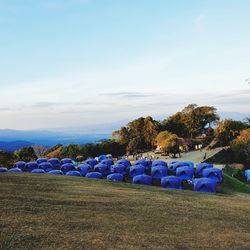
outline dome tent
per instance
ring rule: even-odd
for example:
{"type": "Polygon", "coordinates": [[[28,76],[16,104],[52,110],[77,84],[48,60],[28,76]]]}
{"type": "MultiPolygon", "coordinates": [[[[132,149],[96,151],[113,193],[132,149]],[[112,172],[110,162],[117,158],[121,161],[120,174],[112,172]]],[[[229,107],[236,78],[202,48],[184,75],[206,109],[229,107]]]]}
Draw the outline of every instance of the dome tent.
{"type": "Polygon", "coordinates": [[[48,173],[54,175],[64,175],[64,173],[60,170],[51,170],[53,171],[49,171],[48,173]]]}
{"type": "Polygon", "coordinates": [[[52,158],[48,160],[48,164],[49,162],[51,164],[53,168],[60,168],[60,164],[61,166],[59,159],[57,158],[52,158]]]}
{"type": "Polygon", "coordinates": [[[222,170],[217,168],[206,168],[208,169],[204,169],[202,173],[203,177],[212,179],[213,180],[218,183],[221,183],[222,181],[222,170]]]}
{"type": "Polygon", "coordinates": [[[138,175],[133,177],[133,184],[149,185],[152,185],[152,177],[144,174],[140,175],[138,175]]]}
{"type": "Polygon", "coordinates": [[[110,167],[105,164],[101,163],[97,164],[94,168],[94,171],[101,173],[104,177],[111,173],[110,171],[110,167]]]}
{"type": "Polygon", "coordinates": [[[153,160],[152,167],[160,166],[164,166],[167,167],[167,163],[165,161],[161,160],[155,160],[154,162],[153,160]]]}
{"type": "Polygon", "coordinates": [[[113,160],[109,159],[105,159],[101,161],[101,164],[104,164],[108,166],[109,167],[113,165],[114,164],[113,160]]]}
{"type": "Polygon", "coordinates": [[[31,173],[42,174],[46,173],[45,170],[41,169],[35,169],[31,171],[31,173]]]}
{"type": "Polygon", "coordinates": [[[38,165],[42,163],[47,162],[47,159],[45,158],[38,158],[36,162],[37,162],[38,165]]]}
{"type": "Polygon", "coordinates": [[[247,183],[248,182],[250,182],[250,169],[246,169],[248,170],[245,170],[245,175],[247,183]]]}
{"type": "Polygon", "coordinates": [[[73,171],[68,171],[66,174],[66,176],[78,177],[81,176],[80,172],[75,170],[71,170],[73,171]]]}
{"type": "Polygon", "coordinates": [[[93,169],[94,167],[94,166],[98,164],[97,160],[92,158],[90,159],[88,159],[84,162],[87,164],[89,164],[93,169]]]}
{"type": "Polygon", "coordinates": [[[184,181],[191,180],[194,178],[194,169],[192,167],[188,166],[183,166],[176,169],[176,176],[180,178],[180,179],[184,181]]]}
{"type": "Polygon", "coordinates": [[[203,170],[209,168],[213,168],[213,164],[203,163],[199,163],[201,164],[197,164],[196,167],[196,172],[195,170],[196,175],[201,176],[202,176],[202,174],[203,170]]]}
{"type": "Polygon", "coordinates": [[[87,178],[98,179],[102,179],[102,174],[98,172],[91,172],[86,175],[87,178]]]}
{"type": "Polygon", "coordinates": [[[8,169],[3,167],[0,167],[0,173],[3,173],[8,172],[8,169]]]}
{"type": "Polygon", "coordinates": [[[48,172],[54,169],[53,168],[53,167],[51,163],[47,162],[42,162],[44,163],[39,164],[39,168],[44,170],[44,171],[48,172]]]}
{"type": "Polygon", "coordinates": [[[135,176],[144,174],[146,169],[145,168],[143,165],[133,165],[135,166],[131,166],[130,169],[129,173],[131,178],[135,177],[135,176]]]}
{"type": "Polygon", "coordinates": [[[25,169],[26,162],[22,161],[19,161],[15,163],[14,166],[15,167],[16,167],[22,170],[23,172],[25,169]]]}
{"type": "Polygon", "coordinates": [[[111,181],[122,182],[124,178],[124,176],[122,174],[118,173],[115,173],[111,174],[107,176],[107,180],[111,181]]]}
{"type": "Polygon", "coordinates": [[[166,166],[160,165],[156,165],[158,166],[153,166],[151,169],[151,177],[154,179],[162,179],[160,178],[164,177],[168,175],[167,172],[168,171],[166,166]]]}
{"type": "Polygon", "coordinates": [[[170,171],[171,172],[175,174],[176,173],[176,169],[180,167],[187,166],[189,166],[189,164],[184,162],[174,162],[176,163],[171,163],[168,168],[170,171]]]}
{"type": "Polygon", "coordinates": [[[185,161],[184,163],[188,164],[190,167],[194,167],[194,163],[190,161],[185,161]]]}
{"type": "Polygon", "coordinates": [[[197,178],[199,179],[195,179],[194,184],[194,191],[201,192],[212,192],[212,193],[216,192],[216,182],[213,180],[209,178],[197,178]]]}
{"type": "Polygon", "coordinates": [[[142,160],[137,160],[134,165],[141,165],[145,167],[146,169],[150,169],[152,165],[152,161],[150,160],[144,159],[140,159],[142,160]]]}
{"type": "Polygon", "coordinates": [[[24,172],[19,168],[12,168],[7,171],[9,172],[15,173],[19,173],[24,172]]]}
{"type": "Polygon", "coordinates": [[[78,165],[76,168],[76,170],[80,172],[81,176],[86,176],[86,174],[93,171],[93,169],[91,165],[85,163],[78,165]]]}
{"type": "Polygon", "coordinates": [[[165,188],[172,189],[182,189],[181,183],[181,179],[175,176],[166,176],[161,179],[161,186],[165,188]]]}
{"type": "Polygon", "coordinates": [[[73,160],[69,158],[65,158],[61,160],[60,163],[61,165],[68,164],[73,164],[73,160]]]}
{"type": "Polygon", "coordinates": [[[65,163],[67,164],[63,164],[61,167],[61,171],[63,171],[65,173],[72,170],[75,170],[74,165],[71,163],[65,163]]]}
{"type": "Polygon", "coordinates": [[[118,163],[116,164],[111,166],[111,173],[118,173],[124,175],[128,174],[127,173],[126,169],[127,169],[125,165],[120,163],[118,163]]]}
{"type": "Polygon", "coordinates": [[[99,163],[104,160],[107,159],[106,155],[101,155],[98,157],[98,161],[99,163]]]}
{"type": "Polygon", "coordinates": [[[26,172],[30,172],[35,169],[38,169],[39,167],[37,163],[35,162],[30,162],[26,163],[24,170],[26,172]]]}
{"type": "Polygon", "coordinates": [[[120,159],[122,160],[118,160],[117,163],[117,164],[121,164],[125,165],[126,168],[129,168],[131,165],[130,161],[126,159],[120,159]]]}

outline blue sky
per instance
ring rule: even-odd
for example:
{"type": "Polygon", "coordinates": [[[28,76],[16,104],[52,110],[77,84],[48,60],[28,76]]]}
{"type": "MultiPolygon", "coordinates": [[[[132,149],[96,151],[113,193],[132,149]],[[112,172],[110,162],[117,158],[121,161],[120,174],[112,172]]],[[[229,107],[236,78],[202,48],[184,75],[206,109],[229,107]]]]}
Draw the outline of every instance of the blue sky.
{"type": "Polygon", "coordinates": [[[241,112],[250,113],[250,85],[245,81],[250,75],[250,0],[202,0],[180,0],[176,1],[156,0],[25,0],[0,0],[0,106],[1,128],[29,129],[71,127],[88,125],[134,118],[144,115],[160,116],[178,111],[189,103],[196,103],[200,105],[215,105],[220,111],[241,112]]]}

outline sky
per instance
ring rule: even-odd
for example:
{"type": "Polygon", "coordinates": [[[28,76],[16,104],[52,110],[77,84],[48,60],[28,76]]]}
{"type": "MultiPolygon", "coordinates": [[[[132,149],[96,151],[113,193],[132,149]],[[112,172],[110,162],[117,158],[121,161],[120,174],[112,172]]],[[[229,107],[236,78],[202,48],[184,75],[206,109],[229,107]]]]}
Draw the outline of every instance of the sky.
{"type": "Polygon", "coordinates": [[[213,105],[221,112],[237,112],[250,113],[250,85],[246,79],[250,77],[250,0],[178,0],[174,1],[156,0],[0,0],[0,128],[23,129],[41,129],[77,127],[116,122],[148,115],[155,117],[167,115],[182,110],[188,103],[195,103],[199,105],[213,105]]]}

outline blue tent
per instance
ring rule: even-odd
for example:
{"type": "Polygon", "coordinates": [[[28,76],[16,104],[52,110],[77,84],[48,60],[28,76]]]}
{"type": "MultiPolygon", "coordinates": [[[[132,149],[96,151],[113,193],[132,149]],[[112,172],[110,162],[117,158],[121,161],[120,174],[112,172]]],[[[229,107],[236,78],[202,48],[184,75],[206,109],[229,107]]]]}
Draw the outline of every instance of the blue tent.
{"type": "Polygon", "coordinates": [[[82,176],[86,176],[86,174],[93,171],[93,169],[91,165],[84,163],[82,164],[81,164],[76,167],[77,171],[79,171],[81,175],[82,176]]]}
{"type": "Polygon", "coordinates": [[[248,170],[245,170],[245,175],[247,182],[250,182],[250,169],[246,169],[248,170]]]}
{"type": "Polygon", "coordinates": [[[107,176],[107,180],[111,181],[122,182],[124,178],[122,174],[116,173],[112,173],[114,174],[111,174],[107,176]]]}
{"type": "Polygon", "coordinates": [[[138,175],[133,177],[133,183],[135,184],[148,185],[152,185],[152,177],[144,174],[140,175],[138,175]]]}
{"type": "Polygon", "coordinates": [[[74,165],[71,163],[65,163],[67,164],[63,164],[61,167],[61,171],[63,171],[65,173],[72,170],[75,170],[74,165]]]}
{"type": "Polygon", "coordinates": [[[25,169],[26,162],[22,161],[19,161],[15,163],[14,166],[15,167],[17,167],[20,168],[23,172],[25,169]]]}
{"type": "Polygon", "coordinates": [[[222,170],[217,168],[206,168],[208,169],[204,169],[202,173],[203,177],[209,178],[215,181],[215,182],[220,183],[222,182],[222,170]]]}
{"type": "Polygon", "coordinates": [[[104,160],[107,159],[106,155],[101,155],[98,157],[98,161],[99,163],[104,160]]]}
{"type": "Polygon", "coordinates": [[[111,173],[118,173],[124,175],[128,174],[127,173],[127,170],[125,169],[127,169],[125,165],[120,163],[118,163],[116,164],[111,166],[111,173]]]}
{"type": "Polygon", "coordinates": [[[101,176],[105,176],[104,177],[111,173],[110,168],[110,167],[105,164],[101,163],[100,163],[94,167],[94,171],[99,172],[103,175],[101,176]]]}
{"type": "Polygon", "coordinates": [[[71,171],[68,171],[66,174],[66,176],[72,176],[77,177],[81,176],[80,172],[75,170],[71,171]]]}
{"type": "Polygon", "coordinates": [[[39,164],[39,168],[44,170],[44,171],[48,172],[54,169],[53,168],[53,167],[51,163],[47,162],[42,162],[44,163],[39,164]]]}
{"type": "Polygon", "coordinates": [[[167,167],[168,166],[166,162],[162,160],[155,160],[154,162],[153,160],[152,167],[159,166],[163,166],[167,167]]]}
{"type": "Polygon", "coordinates": [[[133,165],[135,166],[131,166],[129,172],[131,178],[135,177],[135,176],[144,174],[146,169],[145,168],[143,165],[133,165]]]}
{"type": "Polygon", "coordinates": [[[51,167],[59,169],[61,164],[60,163],[59,159],[57,158],[52,158],[47,161],[53,166],[51,167]]]}
{"type": "Polygon", "coordinates": [[[134,165],[141,165],[145,167],[146,169],[150,169],[152,165],[152,161],[151,160],[143,159],[139,159],[141,160],[137,160],[134,165]]]}
{"type": "Polygon", "coordinates": [[[90,158],[92,159],[88,159],[84,162],[86,163],[90,165],[90,166],[94,168],[94,166],[98,164],[99,163],[95,160],[97,159],[90,158]]]}
{"type": "Polygon", "coordinates": [[[203,163],[199,163],[201,164],[197,164],[196,167],[196,171],[195,171],[198,176],[202,176],[202,173],[204,169],[209,168],[213,168],[213,164],[203,163]]]}
{"type": "Polygon", "coordinates": [[[151,177],[154,179],[162,179],[160,178],[164,177],[168,175],[167,172],[168,171],[166,166],[160,165],[156,165],[158,166],[153,166],[151,169],[151,177]]]}
{"type": "Polygon", "coordinates": [[[161,179],[161,186],[165,188],[172,189],[182,189],[181,180],[181,179],[175,176],[166,176],[161,179]]]}
{"type": "Polygon", "coordinates": [[[64,175],[64,173],[60,170],[53,170],[47,173],[50,173],[48,174],[57,175],[64,175]]]}
{"type": "Polygon", "coordinates": [[[120,159],[122,160],[118,160],[117,163],[117,164],[121,164],[125,165],[126,168],[129,168],[131,165],[130,161],[126,159],[120,159]]]}
{"type": "Polygon", "coordinates": [[[109,167],[113,165],[115,163],[110,159],[104,159],[106,160],[102,160],[101,163],[101,164],[105,164],[109,167]]]}
{"type": "Polygon", "coordinates": [[[191,180],[194,178],[194,168],[189,166],[182,166],[184,167],[180,167],[176,169],[176,176],[180,178],[180,179],[184,181],[191,180]]]}
{"type": "Polygon", "coordinates": [[[9,172],[16,173],[20,173],[23,171],[19,168],[12,168],[7,171],[9,172]]]}
{"type": "Polygon", "coordinates": [[[45,158],[38,158],[36,162],[37,162],[38,165],[42,163],[47,162],[47,159],[45,158]]]}
{"type": "Polygon", "coordinates": [[[65,159],[62,159],[60,163],[62,165],[67,164],[70,163],[68,164],[73,164],[73,163],[72,159],[68,158],[63,158],[65,159]]]}
{"type": "Polygon", "coordinates": [[[87,178],[98,179],[102,179],[102,174],[98,172],[91,172],[86,175],[87,178]]]}
{"type": "Polygon", "coordinates": [[[176,163],[171,163],[168,168],[172,173],[176,173],[176,169],[180,167],[187,166],[189,166],[189,164],[184,162],[174,162],[176,163]]]}
{"type": "Polygon", "coordinates": [[[24,170],[26,172],[30,172],[35,169],[38,169],[39,167],[37,163],[35,162],[30,162],[26,163],[24,170]]]}
{"type": "Polygon", "coordinates": [[[46,173],[45,170],[41,169],[35,169],[31,171],[31,173],[42,174],[46,173]]]}
{"type": "Polygon", "coordinates": [[[3,167],[0,167],[0,173],[8,172],[8,169],[3,167]]]}
{"type": "Polygon", "coordinates": [[[194,184],[194,191],[201,192],[212,192],[212,193],[216,192],[216,182],[213,180],[209,178],[198,178],[200,179],[195,179],[194,184]]]}
{"type": "Polygon", "coordinates": [[[190,167],[194,167],[194,163],[190,161],[185,161],[184,163],[188,164],[190,167]]]}

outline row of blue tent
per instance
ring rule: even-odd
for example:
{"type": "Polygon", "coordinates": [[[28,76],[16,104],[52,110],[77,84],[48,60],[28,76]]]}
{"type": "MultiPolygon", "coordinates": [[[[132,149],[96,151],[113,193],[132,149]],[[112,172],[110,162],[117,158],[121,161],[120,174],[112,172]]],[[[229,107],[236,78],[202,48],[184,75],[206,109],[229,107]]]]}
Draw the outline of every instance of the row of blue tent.
{"type": "Polygon", "coordinates": [[[181,189],[183,188],[182,182],[186,181],[192,184],[195,191],[206,192],[216,192],[216,184],[222,182],[222,173],[221,169],[214,168],[212,164],[203,163],[197,164],[195,169],[193,162],[175,162],[167,163],[161,160],[157,160],[153,161],[144,159],[136,161],[133,166],[128,160],[124,159],[118,161],[114,164],[113,160],[106,157],[107,156],[102,156],[95,159],[89,159],[78,166],[71,158],[66,158],[59,161],[56,157],[48,160],[44,158],[40,158],[35,162],[22,162],[24,161],[17,162],[13,168],[9,170],[0,167],[0,172],[21,172],[44,173],[72,176],[81,176],[89,178],[101,179],[106,178],[113,181],[125,181],[128,177],[133,183],[137,184],[152,185],[154,181],[158,181],[162,187],[181,189]]]}

